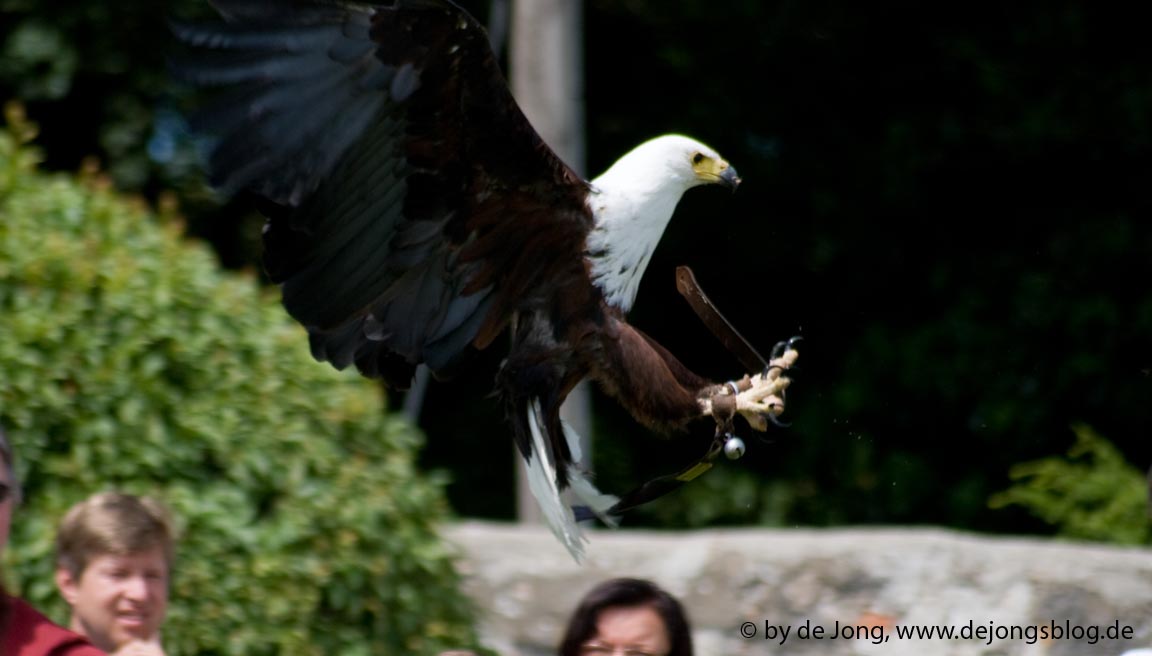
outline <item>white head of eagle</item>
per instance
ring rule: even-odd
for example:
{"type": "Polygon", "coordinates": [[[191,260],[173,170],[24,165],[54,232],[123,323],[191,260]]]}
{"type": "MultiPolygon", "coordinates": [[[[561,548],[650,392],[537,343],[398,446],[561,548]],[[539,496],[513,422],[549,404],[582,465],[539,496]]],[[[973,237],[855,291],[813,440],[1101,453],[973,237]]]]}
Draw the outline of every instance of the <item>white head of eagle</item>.
{"type": "Polygon", "coordinates": [[[680,135],[664,135],[645,142],[623,156],[604,173],[591,182],[593,188],[588,200],[595,224],[586,241],[586,255],[590,262],[592,280],[600,288],[608,303],[627,313],[633,305],[642,276],[682,194],[690,188],[705,184],[721,184],[734,189],[741,182],[734,169],[711,148],[693,139],[680,135]]]}

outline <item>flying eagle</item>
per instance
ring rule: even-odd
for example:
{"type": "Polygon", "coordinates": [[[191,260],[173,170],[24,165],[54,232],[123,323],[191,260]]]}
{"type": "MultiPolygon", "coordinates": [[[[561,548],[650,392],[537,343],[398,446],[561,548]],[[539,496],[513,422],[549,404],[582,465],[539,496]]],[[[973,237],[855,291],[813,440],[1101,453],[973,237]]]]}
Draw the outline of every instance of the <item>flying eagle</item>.
{"type": "Polygon", "coordinates": [[[514,101],[480,23],[448,0],[396,0],[386,4],[284,0],[213,0],[224,23],[173,27],[190,52],[176,70],[192,85],[223,88],[219,99],[194,118],[194,127],[211,136],[209,162],[215,185],[227,192],[247,190],[263,200],[266,268],[290,314],[307,328],[314,357],[341,369],[349,366],[405,390],[420,362],[443,376],[506,333],[511,343],[494,382],[543,513],[559,539],[579,558],[583,537],[560,493],[566,489],[601,517],[617,498],[599,493],[580,467],[578,440],[558,416],[561,403],[578,382],[591,377],[643,424],[661,432],[675,431],[710,413],[717,396],[733,396],[736,410],[760,428],[779,402],[765,376],[746,377],[741,387],[714,384],[690,371],[669,352],[625,320],[653,251],[684,191],[709,183],[735,189],[741,179],[716,151],[686,136],[665,135],[641,144],[592,181],[583,180],[540,139],[514,101]]]}

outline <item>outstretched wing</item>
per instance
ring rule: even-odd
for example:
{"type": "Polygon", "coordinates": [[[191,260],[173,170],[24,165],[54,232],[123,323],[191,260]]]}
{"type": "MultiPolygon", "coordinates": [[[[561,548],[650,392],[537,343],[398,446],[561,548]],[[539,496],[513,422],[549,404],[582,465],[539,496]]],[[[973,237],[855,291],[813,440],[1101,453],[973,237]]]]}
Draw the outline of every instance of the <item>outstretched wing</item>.
{"type": "Polygon", "coordinates": [[[196,128],[214,137],[209,158],[215,184],[227,191],[249,190],[266,200],[265,262],[271,278],[282,285],[285,306],[309,331],[314,356],[341,368],[353,363],[366,375],[381,376],[396,387],[409,383],[415,365],[426,361],[434,371],[448,368],[471,348],[485,348],[505,326],[512,313],[544,297],[543,281],[553,293],[584,280],[581,250],[592,219],[584,201],[588,186],[546,146],[515,104],[479,23],[448,0],[400,0],[380,6],[279,0],[215,0],[225,24],[173,28],[191,52],[176,69],[182,78],[200,86],[222,87],[219,99],[195,119],[196,128]]]}

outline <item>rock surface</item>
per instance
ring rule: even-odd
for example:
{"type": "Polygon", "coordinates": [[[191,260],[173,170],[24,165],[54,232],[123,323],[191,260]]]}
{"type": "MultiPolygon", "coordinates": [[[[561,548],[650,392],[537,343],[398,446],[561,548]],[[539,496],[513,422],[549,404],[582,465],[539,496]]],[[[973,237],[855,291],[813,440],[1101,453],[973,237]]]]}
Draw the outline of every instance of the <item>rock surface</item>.
{"type": "Polygon", "coordinates": [[[786,655],[1117,656],[1129,649],[1152,646],[1152,551],[1035,539],[990,537],[936,529],[726,530],[680,533],[632,531],[592,531],[584,565],[577,565],[545,528],[470,522],[447,527],[447,538],[461,549],[467,591],[481,610],[483,643],[505,656],[551,656],[570,613],[584,593],[601,580],[619,575],[652,579],[683,601],[691,617],[698,656],[786,655]],[[904,636],[903,632],[936,631],[933,636],[904,636]],[[953,630],[952,638],[938,632],[953,630]]]}

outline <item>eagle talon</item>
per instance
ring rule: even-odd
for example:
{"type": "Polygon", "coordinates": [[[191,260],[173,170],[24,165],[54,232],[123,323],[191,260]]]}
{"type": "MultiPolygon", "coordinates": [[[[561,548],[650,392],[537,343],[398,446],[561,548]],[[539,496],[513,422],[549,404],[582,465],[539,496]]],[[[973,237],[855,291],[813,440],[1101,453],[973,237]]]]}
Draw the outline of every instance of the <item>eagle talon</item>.
{"type": "MultiPolygon", "coordinates": [[[[770,364],[765,367],[760,374],[760,378],[764,379],[768,379],[770,373],[774,370],[781,372],[781,373],[791,368],[782,365],[776,364],[770,364]]],[[[773,359],[779,359],[774,357],[773,359]]]]}
{"type": "Polygon", "coordinates": [[[770,355],[770,360],[775,360],[783,356],[786,351],[794,349],[795,345],[804,339],[802,336],[795,336],[786,340],[778,342],[774,345],[770,355]]]}

